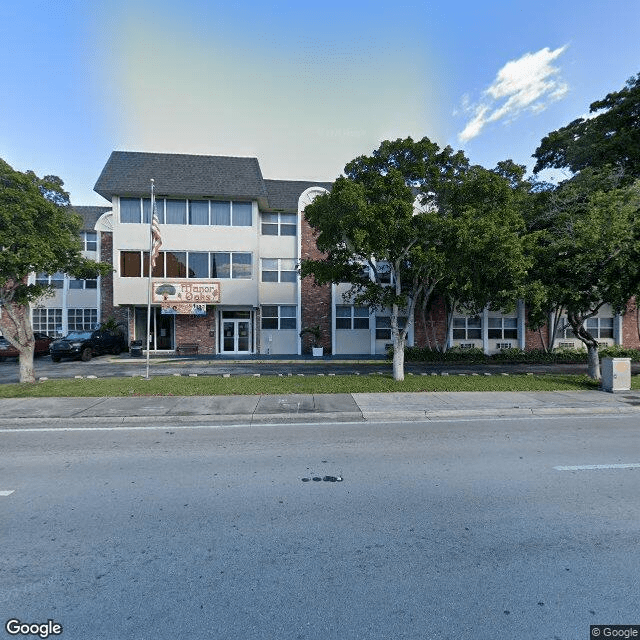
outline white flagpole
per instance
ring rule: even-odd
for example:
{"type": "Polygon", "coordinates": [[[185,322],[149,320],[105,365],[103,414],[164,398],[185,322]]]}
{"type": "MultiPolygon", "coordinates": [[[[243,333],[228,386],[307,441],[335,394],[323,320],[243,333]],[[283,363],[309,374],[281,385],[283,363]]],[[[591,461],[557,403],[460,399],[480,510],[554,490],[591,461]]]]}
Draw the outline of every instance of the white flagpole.
{"type": "Polygon", "coordinates": [[[152,281],[152,265],[153,243],[153,219],[155,195],[154,192],[154,179],[151,179],[151,199],[149,216],[150,214],[150,227],[149,225],[150,235],[149,264],[148,271],[148,296],[147,319],[146,361],[146,379],[149,379],[150,340],[151,320],[152,281]]]}

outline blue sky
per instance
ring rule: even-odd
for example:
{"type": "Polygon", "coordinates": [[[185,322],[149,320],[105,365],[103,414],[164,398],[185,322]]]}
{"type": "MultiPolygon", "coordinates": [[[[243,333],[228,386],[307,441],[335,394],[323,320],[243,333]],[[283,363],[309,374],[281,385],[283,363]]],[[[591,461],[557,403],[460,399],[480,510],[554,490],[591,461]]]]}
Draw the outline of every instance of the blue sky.
{"type": "Polygon", "coordinates": [[[587,112],[589,103],[623,87],[626,80],[640,71],[640,2],[636,0],[491,1],[327,0],[323,4],[281,1],[155,0],[25,0],[0,7],[0,156],[16,169],[61,176],[74,204],[107,204],[92,188],[112,149],[258,157],[266,178],[333,180],[353,157],[370,153],[385,139],[426,136],[440,144],[464,150],[472,162],[491,167],[507,157],[532,168],[532,154],[543,136],[587,112]]]}

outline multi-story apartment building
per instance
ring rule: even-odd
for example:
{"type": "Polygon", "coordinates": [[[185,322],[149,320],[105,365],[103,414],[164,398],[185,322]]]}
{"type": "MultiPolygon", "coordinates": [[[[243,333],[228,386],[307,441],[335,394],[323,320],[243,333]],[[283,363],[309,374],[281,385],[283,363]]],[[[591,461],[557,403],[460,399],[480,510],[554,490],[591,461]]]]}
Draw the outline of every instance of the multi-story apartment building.
{"type": "Polygon", "coordinates": [[[302,210],[314,195],[330,188],[332,184],[296,181],[264,180],[256,158],[244,158],[147,153],[113,152],[95,185],[96,192],[111,201],[112,211],[103,215],[95,225],[102,238],[102,260],[114,262],[113,280],[103,287],[103,316],[113,313],[129,327],[129,338],[146,341],[151,198],[151,178],[155,185],[155,200],[163,244],[152,274],[151,347],[153,351],[172,351],[184,344],[198,344],[198,353],[243,354],[296,354],[301,352],[302,306],[302,285],[297,270],[302,254],[302,210]]]}
{"type": "MultiPolygon", "coordinates": [[[[42,273],[29,276],[31,281],[52,286],[52,295],[43,297],[31,306],[31,317],[34,331],[44,333],[54,337],[66,335],[69,331],[94,329],[101,319],[101,278],[81,280],[64,273],[46,274],[42,273]]],[[[97,260],[100,253],[100,238],[95,228],[98,219],[108,211],[111,207],[83,206],[73,206],[73,212],[81,216],[83,221],[81,236],[84,257],[97,260]]]]}
{"type": "MultiPolygon", "coordinates": [[[[331,189],[331,183],[264,179],[257,158],[247,158],[113,151],[95,185],[95,191],[112,203],[110,208],[76,208],[80,213],[97,215],[95,247],[101,260],[114,264],[113,278],[103,278],[99,300],[94,307],[103,321],[113,314],[128,330],[128,339],[146,342],[149,277],[151,182],[153,178],[162,245],[151,279],[151,350],[173,352],[183,345],[197,345],[199,353],[231,355],[254,354],[301,354],[309,345],[299,336],[302,328],[319,326],[325,351],[334,354],[383,354],[391,341],[390,312],[355,306],[348,296],[349,284],[316,286],[310,278],[300,279],[297,269],[301,259],[320,257],[313,233],[303,215],[304,209],[316,195],[331,189]]],[[[547,331],[533,332],[526,327],[526,311],[523,303],[507,315],[488,309],[476,317],[457,312],[447,334],[443,306],[435,304],[426,318],[418,311],[415,318],[401,318],[409,326],[408,343],[423,346],[446,342],[450,346],[479,347],[489,354],[509,347],[534,348],[548,341],[547,331]]],[[[607,306],[586,323],[602,343],[638,345],[635,315],[615,316],[607,306]]],[[[68,304],[79,285],[67,283],[67,309],[63,314],[69,327],[76,308],[68,304]]],[[[563,328],[557,340],[562,345],[579,347],[581,343],[563,328]]]]}

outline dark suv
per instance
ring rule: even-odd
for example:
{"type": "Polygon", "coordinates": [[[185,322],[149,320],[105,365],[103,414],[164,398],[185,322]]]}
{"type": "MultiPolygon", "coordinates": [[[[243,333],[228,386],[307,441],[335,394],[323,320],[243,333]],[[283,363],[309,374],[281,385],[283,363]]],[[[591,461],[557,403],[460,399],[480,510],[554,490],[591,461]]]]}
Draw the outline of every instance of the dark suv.
{"type": "Polygon", "coordinates": [[[63,338],[55,341],[51,344],[49,349],[53,362],[59,362],[64,357],[87,361],[91,360],[92,356],[107,353],[119,355],[125,348],[124,336],[120,333],[105,329],[99,329],[92,331],[80,331],[72,332],[63,338]]]}

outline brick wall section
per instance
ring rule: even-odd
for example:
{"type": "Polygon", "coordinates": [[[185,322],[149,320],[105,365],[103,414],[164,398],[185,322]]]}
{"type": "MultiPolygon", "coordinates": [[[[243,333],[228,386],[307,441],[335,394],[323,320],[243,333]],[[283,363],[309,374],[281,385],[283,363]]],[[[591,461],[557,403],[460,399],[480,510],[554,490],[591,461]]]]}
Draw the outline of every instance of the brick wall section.
{"type": "MultiPolygon", "coordinates": [[[[101,306],[101,321],[105,321],[109,316],[113,315],[114,310],[113,301],[113,272],[107,276],[103,276],[101,279],[100,302],[101,306]]],[[[100,232],[100,245],[101,249],[99,261],[113,265],[113,237],[111,233],[104,232],[100,232]]]]}
{"type": "MultiPolygon", "coordinates": [[[[113,270],[110,274],[101,278],[100,291],[100,322],[104,322],[111,317],[114,317],[120,325],[128,340],[132,340],[133,330],[133,320],[128,308],[124,307],[115,307],[113,303],[113,292],[114,282],[113,270]]],[[[113,237],[112,233],[106,232],[100,232],[100,261],[110,264],[114,266],[113,237]]]]}
{"type": "Polygon", "coordinates": [[[216,335],[211,336],[209,331],[214,332],[215,326],[214,315],[216,311],[209,311],[208,316],[176,315],[175,318],[176,349],[181,343],[194,343],[198,344],[198,354],[216,354],[216,335]]]}
{"type": "MultiPolygon", "coordinates": [[[[301,283],[301,297],[302,315],[301,320],[302,328],[319,325],[322,333],[320,344],[324,348],[325,353],[329,353],[331,348],[331,328],[332,324],[331,311],[331,285],[317,285],[313,277],[305,277],[301,283]]],[[[301,258],[318,260],[326,257],[316,247],[316,235],[302,213],[301,226],[301,258]]],[[[310,338],[304,338],[303,347],[304,352],[310,352],[311,342],[310,338]]]]}

